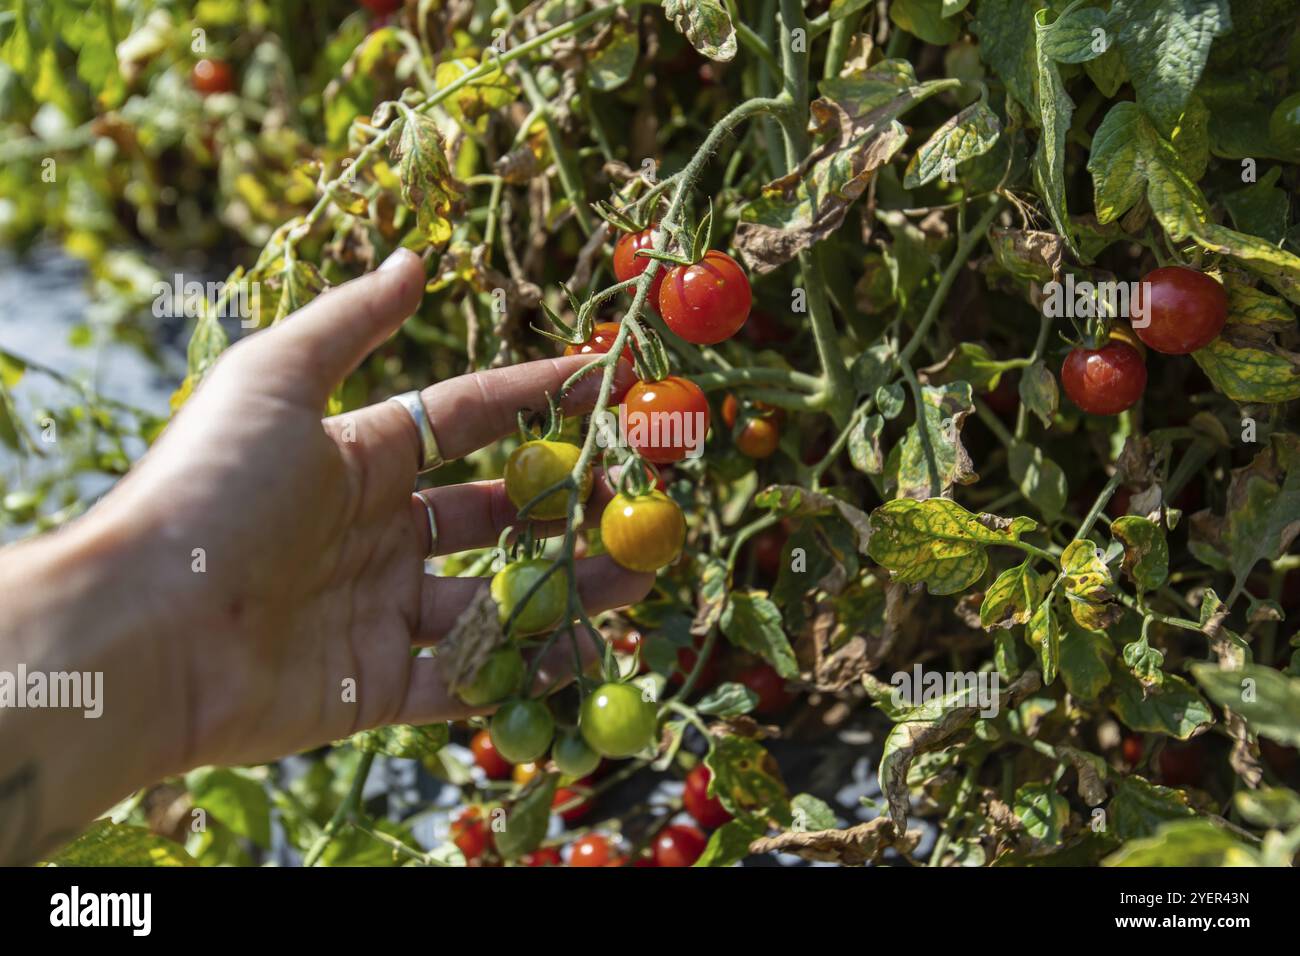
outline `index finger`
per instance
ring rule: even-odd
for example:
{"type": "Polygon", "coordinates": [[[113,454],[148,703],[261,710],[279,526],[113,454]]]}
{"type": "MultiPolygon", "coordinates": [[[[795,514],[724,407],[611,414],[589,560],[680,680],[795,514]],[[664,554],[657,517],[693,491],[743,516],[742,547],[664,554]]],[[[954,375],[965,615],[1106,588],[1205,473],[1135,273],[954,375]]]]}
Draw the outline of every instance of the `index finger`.
{"type": "MultiPolygon", "coordinates": [[[[515,431],[519,410],[541,411],[547,408],[547,396],[556,394],[570,376],[593,360],[593,355],[577,355],[535,361],[461,376],[424,388],[421,398],[443,458],[450,460],[462,457],[515,431]]],[[[603,372],[599,368],[585,375],[564,398],[560,406],[567,416],[591,411],[597,398],[603,372]]],[[[610,402],[619,400],[636,378],[630,364],[621,358],[617,363],[610,394],[610,402]]],[[[420,451],[418,434],[407,413],[393,402],[378,405],[384,415],[407,420],[405,428],[413,453],[418,456],[420,451]]]]}

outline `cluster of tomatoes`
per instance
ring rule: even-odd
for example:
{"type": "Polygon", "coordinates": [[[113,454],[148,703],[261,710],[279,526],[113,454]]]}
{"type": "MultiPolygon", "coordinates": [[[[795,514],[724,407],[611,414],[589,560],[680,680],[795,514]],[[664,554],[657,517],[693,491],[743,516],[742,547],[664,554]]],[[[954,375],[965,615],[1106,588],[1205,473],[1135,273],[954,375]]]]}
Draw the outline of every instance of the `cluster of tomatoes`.
{"type": "Polygon", "coordinates": [[[1142,279],[1146,291],[1134,313],[1132,326],[1116,326],[1110,333],[1110,340],[1096,350],[1077,345],[1068,353],[1061,370],[1061,384],[1069,398],[1084,412],[1097,415],[1115,415],[1131,407],[1141,398],[1147,383],[1144,346],[1166,355],[1187,355],[1209,344],[1219,335],[1227,319],[1227,296],[1220,283],[1205,274],[1176,265],[1154,269],[1142,279]]]}
{"type": "MultiPolygon", "coordinates": [[[[701,762],[686,775],[682,806],[698,825],[671,822],[658,831],[642,851],[627,852],[618,839],[609,833],[595,832],[580,835],[566,846],[548,845],[520,857],[519,864],[526,867],[551,866],[592,867],[607,866],[662,867],[690,867],[703,853],[709,839],[705,831],[714,829],[733,819],[720,800],[708,793],[712,774],[701,762]]],[[[490,780],[512,780],[521,787],[546,769],[560,770],[558,755],[553,750],[549,764],[542,760],[514,763],[502,755],[489,731],[479,731],[470,742],[474,761],[490,780]]],[[[470,806],[461,811],[451,823],[451,839],[471,865],[486,865],[500,859],[494,852],[492,829],[480,806],[470,806]]],[[[596,767],[569,785],[557,787],[551,805],[567,827],[576,824],[594,808],[588,795],[600,768],[596,767]]]]}

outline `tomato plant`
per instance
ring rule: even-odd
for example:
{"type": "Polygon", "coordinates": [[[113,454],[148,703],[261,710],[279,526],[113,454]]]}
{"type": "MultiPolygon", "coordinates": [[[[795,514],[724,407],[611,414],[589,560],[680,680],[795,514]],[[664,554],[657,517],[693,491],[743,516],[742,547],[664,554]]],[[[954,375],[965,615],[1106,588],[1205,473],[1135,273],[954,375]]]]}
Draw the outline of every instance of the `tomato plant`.
{"type": "Polygon", "coordinates": [[[464,702],[473,706],[482,706],[500,701],[518,692],[524,679],[526,666],[522,655],[516,647],[508,646],[492,652],[482,664],[472,682],[458,687],[458,694],[464,702]]]}
{"type": "Polygon", "coordinates": [[[607,837],[599,833],[592,833],[579,838],[570,845],[569,865],[575,867],[601,867],[618,864],[618,858],[607,837]]]}
{"type": "MultiPolygon", "coordinates": [[[[564,351],[564,355],[584,355],[605,354],[612,348],[620,329],[620,324],[616,322],[597,322],[593,327],[592,335],[580,344],[572,344],[567,346],[564,351]]],[[[631,365],[634,361],[634,356],[631,340],[622,349],[621,357],[631,365]]]]}
{"type": "Polygon", "coordinates": [[[507,778],[511,776],[513,765],[499,754],[487,729],[483,729],[476,732],[472,740],[471,747],[475,762],[484,772],[489,779],[497,780],[507,778]]]}
{"type": "Polygon", "coordinates": [[[231,67],[226,61],[206,58],[196,62],[192,69],[191,78],[192,85],[200,93],[205,95],[230,92],[234,89],[234,75],[231,67]]]}
{"type": "Polygon", "coordinates": [[[737,674],[736,679],[755,694],[759,698],[753,712],[760,715],[775,715],[786,709],[794,701],[794,695],[787,690],[785,679],[768,663],[760,663],[744,669],[737,674]]]}
{"type": "Polygon", "coordinates": [[[558,770],[565,775],[577,778],[585,777],[595,771],[600,762],[600,755],[590,748],[578,732],[565,732],[558,736],[552,748],[552,758],[558,770]]]}
{"type": "Polygon", "coordinates": [[[659,867],[689,867],[703,854],[708,839],[704,833],[695,827],[682,824],[670,824],[656,836],[653,850],[655,863],[659,867]]]}
{"type": "MultiPolygon", "coordinates": [[[[562,786],[556,789],[552,802],[552,807],[559,815],[566,825],[573,825],[588,816],[594,808],[592,800],[578,790],[562,786]]],[[[583,785],[587,781],[580,781],[583,785]]]]}
{"type": "Polygon", "coordinates": [[[685,810],[705,829],[716,829],[732,819],[732,815],[725,808],[717,797],[709,795],[708,790],[713,775],[704,764],[699,764],[687,774],[683,798],[685,810]]]}
{"type": "Polygon", "coordinates": [[[1221,284],[1203,273],[1177,266],[1156,268],[1141,280],[1148,290],[1139,308],[1134,311],[1133,329],[1140,340],[1156,351],[1172,355],[1184,355],[1205,347],[1217,337],[1225,324],[1228,308],[1227,295],[1221,284]]]}
{"type": "MultiPolygon", "coordinates": [[[[621,282],[627,281],[644,273],[652,261],[650,258],[636,255],[639,251],[653,249],[655,241],[655,228],[651,226],[639,231],[623,233],[615,243],[613,255],[613,269],[617,280],[621,282]]],[[[658,303],[660,290],[668,271],[661,267],[652,279],[648,297],[649,302],[658,303]]]]}
{"type": "Polygon", "coordinates": [[[490,835],[487,824],[478,807],[469,807],[462,811],[451,824],[452,840],[468,862],[478,861],[487,851],[490,841],[490,835]]]}
{"type": "Polygon", "coordinates": [[[513,633],[523,635],[550,631],[562,622],[567,607],[568,595],[567,575],[562,568],[550,573],[551,563],[543,559],[523,559],[508,564],[493,576],[490,587],[492,598],[498,603],[501,622],[505,624],[513,618],[513,633]]]}

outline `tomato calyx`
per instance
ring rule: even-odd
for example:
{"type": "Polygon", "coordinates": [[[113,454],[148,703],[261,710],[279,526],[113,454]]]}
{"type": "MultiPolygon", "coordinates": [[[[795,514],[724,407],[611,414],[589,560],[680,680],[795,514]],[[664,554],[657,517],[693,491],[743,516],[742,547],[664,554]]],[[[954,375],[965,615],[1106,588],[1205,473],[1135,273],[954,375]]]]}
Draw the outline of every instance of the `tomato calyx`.
{"type": "MultiPolygon", "coordinates": [[[[690,266],[698,263],[704,258],[712,243],[713,224],[714,218],[711,198],[708,211],[696,228],[691,238],[689,254],[683,255],[679,253],[659,252],[652,249],[640,249],[634,254],[640,258],[654,259],[664,263],[683,266],[690,266]]],[[[665,226],[672,233],[675,244],[683,245],[680,235],[672,231],[671,227],[665,226]]]]}

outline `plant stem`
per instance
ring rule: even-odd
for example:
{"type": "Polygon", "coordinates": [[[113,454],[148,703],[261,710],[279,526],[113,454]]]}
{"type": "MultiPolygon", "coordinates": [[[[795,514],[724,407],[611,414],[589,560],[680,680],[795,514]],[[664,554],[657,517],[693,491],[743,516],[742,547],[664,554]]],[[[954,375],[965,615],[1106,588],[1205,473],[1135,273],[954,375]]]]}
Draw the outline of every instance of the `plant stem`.
{"type": "Polygon", "coordinates": [[[373,750],[363,753],[359,762],[348,793],[304,857],[303,866],[310,867],[316,864],[337,833],[350,819],[356,812],[360,805],[363,790],[375,758],[373,750]]]}

